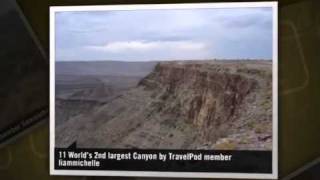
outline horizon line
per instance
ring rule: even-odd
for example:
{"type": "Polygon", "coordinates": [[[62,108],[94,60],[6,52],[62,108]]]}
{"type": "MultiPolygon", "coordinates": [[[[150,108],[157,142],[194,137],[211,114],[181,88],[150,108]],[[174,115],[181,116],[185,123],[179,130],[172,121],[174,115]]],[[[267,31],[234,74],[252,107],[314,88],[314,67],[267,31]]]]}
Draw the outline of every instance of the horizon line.
{"type": "Polygon", "coordinates": [[[131,60],[133,61],[127,60],[98,60],[100,59],[94,60],[57,60],[54,62],[159,62],[164,61],[162,62],[175,61],[231,61],[250,60],[255,61],[253,60],[267,61],[271,61],[274,59],[270,58],[241,58],[237,59],[231,58],[215,58],[211,59],[191,59],[185,60],[180,59],[170,60],[131,60]]]}

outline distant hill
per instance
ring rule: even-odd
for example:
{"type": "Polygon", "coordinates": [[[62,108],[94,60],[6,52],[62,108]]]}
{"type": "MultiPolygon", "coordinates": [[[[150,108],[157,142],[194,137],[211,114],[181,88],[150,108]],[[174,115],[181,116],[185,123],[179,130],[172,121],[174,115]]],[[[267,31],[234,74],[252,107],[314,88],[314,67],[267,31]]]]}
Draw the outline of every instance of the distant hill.
{"type": "Polygon", "coordinates": [[[56,62],[56,74],[59,75],[93,75],[116,76],[145,76],[152,71],[155,66],[158,62],[132,62],[110,61],[90,61],[84,62],[78,61],[76,62],[70,61],[66,62],[56,62]]]}

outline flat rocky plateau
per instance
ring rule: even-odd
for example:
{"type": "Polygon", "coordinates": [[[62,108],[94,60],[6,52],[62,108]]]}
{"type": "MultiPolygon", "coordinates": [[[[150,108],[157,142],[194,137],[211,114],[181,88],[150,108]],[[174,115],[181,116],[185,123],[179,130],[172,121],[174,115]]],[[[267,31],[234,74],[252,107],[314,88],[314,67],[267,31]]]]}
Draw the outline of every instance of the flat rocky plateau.
{"type": "MultiPolygon", "coordinates": [[[[151,71],[142,76],[128,80],[128,75],[124,78],[126,83],[131,85],[125,86],[121,81],[121,88],[110,81],[99,80],[97,85],[91,85],[81,89],[84,85],[77,86],[76,90],[61,91],[62,96],[57,95],[56,104],[56,147],[67,147],[76,141],[78,147],[95,148],[127,148],[150,149],[193,149],[262,150],[272,150],[272,62],[267,60],[209,60],[207,61],[171,61],[155,63],[151,71]],[[99,97],[91,93],[98,93],[99,97]],[[83,97],[91,97],[89,100],[83,97]]],[[[118,82],[122,76],[118,76],[118,82]]]]}

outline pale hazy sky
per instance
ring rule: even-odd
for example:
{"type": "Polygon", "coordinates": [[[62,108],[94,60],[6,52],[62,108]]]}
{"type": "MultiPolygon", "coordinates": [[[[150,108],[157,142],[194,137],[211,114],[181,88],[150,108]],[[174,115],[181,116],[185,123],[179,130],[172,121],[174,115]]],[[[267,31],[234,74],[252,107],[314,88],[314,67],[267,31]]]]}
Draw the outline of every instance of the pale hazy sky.
{"type": "Polygon", "coordinates": [[[133,61],[164,60],[211,59],[213,58],[234,59],[246,58],[255,59],[272,59],[272,8],[227,8],[223,9],[200,9],[178,10],[151,10],[129,11],[99,11],[77,12],[57,12],[56,17],[56,57],[57,61],[82,61],[110,60],[133,61]]]}

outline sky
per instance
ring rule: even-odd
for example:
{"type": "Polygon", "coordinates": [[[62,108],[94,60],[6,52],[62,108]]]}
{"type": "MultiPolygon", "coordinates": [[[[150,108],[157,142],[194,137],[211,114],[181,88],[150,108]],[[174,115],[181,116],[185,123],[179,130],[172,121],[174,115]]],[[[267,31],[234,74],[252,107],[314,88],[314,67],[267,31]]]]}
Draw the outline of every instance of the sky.
{"type": "Polygon", "coordinates": [[[56,56],[56,61],[90,61],[109,60],[120,61],[185,60],[224,59],[272,59],[272,8],[221,8],[219,9],[201,9],[159,10],[107,11],[57,12],[55,16],[56,20],[55,24],[56,56]]]}

